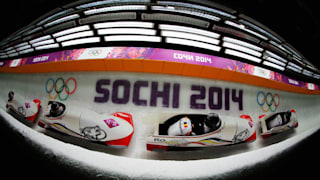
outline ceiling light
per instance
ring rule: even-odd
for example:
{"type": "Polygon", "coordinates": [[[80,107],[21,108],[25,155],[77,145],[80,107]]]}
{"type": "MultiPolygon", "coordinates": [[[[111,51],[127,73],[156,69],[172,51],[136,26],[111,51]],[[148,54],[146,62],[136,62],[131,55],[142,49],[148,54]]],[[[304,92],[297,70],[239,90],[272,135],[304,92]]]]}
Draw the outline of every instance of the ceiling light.
{"type": "Polygon", "coordinates": [[[267,61],[264,61],[263,64],[270,67],[283,71],[284,71],[285,68],[281,66],[275,64],[267,61]]]}
{"type": "Polygon", "coordinates": [[[165,30],[179,31],[192,33],[195,34],[199,34],[204,36],[213,37],[211,38],[216,38],[216,39],[220,37],[220,34],[204,30],[193,28],[183,26],[171,25],[164,24],[160,24],[159,27],[160,29],[165,30]]]}
{"type": "Polygon", "coordinates": [[[94,24],[94,28],[99,29],[103,28],[120,27],[131,27],[148,28],[152,28],[154,27],[154,23],[149,22],[145,22],[129,21],[121,21],[119,22],[107,22],[94,24]]]}
{"type": "Polygon", "coordinates": [[[81,26],[73,28],[72,28],[58,32],[58,33],[53,34],[53,37],[57,37],[62,36],[64,35],[73,33],[83,31],[88,30],[90,29],[88,25],[83,25],[85,26],[81,26]]]}
{"type": "Polygon", "coordinates": [[[93,36],[93,31],[82,31],[84,32],[80,32],[72,34],[71,34],[64,36],[62,36],[56,39],[58,42],[64,41],[68,40],[82,37],[93,36]]]}
{"type": "Polygon", "coordinates": [[[134,28],[110,28],[108,29],[99,29],[98,32],[99,35],[117,34],[134,34],[151,35],[156,35],[156,30],[150,29],[134,28]]]}
{"type": "Polygon", "coordinates": [[[161,35],[163,36],[179,38],[186,39],[194,40],[199,41],[206,42],[211,44],[215,44],[215,45],[219,44],[219,40],[204,36],[193,34],[182,32],[173,31],[169,31],[163,30],[162,32],[161,30],[161,35]]]}
{"type": "Polygon", "coordinates": [[[262,55],[263,54],[259,52],[245,47],[231,43],[227,42],[225,42],[221,45],[224,47],[226,47],[240,51],[256,56],[261,57],[262,55]]]}
{"type": "Polygon", "coordinates": [[[104,40],[108,42],[109,41],[139,41],[156,42],[161,42],[161,37],[155,36],[151,36],[135,35],[116,35],[114,36],[106,36],[105,35],[104,40]]]}
{"type": "Polygon", "coordinates": [[[68,46],[82,44],[91,43],[95,43],[100,42],[100,38],[98,37],[91,37],[89,38],[85,38],[73,40],[62,42],[62,45],[63,47],[68,46]]]}
{"type": "Polygon", "coordinates": [[[177,38],[168,37],[167,39],[166,37],[166,41],[167,43],[176,44],[191,46],[198,47],[211,50],[216,51],[220,51],[221,47],[214,45],[201,42],[189,40],[177,38]]]}
{"type": "Polygon", "coordinates": [[[93,9],[85,11],[84,12],[85,15],[90,15],[99,13],[115,11],[132,10],[146,10],[147,8],[146,6],[142,5],[123,5],[121,6],[114,6],[101,8],[93,9]]]}
{"type": "Polygon", "coordinates": [[[253,56],[237,51],[229,49],[225,49],[225,54],[227,54],[243,58],[257,63],[260,63],[262,60],[253,56]]]}

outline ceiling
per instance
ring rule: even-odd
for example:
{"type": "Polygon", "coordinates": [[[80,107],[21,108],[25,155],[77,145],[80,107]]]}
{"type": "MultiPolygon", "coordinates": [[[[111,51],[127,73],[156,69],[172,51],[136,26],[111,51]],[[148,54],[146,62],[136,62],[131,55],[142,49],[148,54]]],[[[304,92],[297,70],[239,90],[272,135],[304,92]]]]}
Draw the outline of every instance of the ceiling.
{"type": "MultiPolygon", "coordinates": [[[[287,42],[295,47],[299,51],[312,63],[320,70],[320,61],[317,56],[317,51],[315,48],[320,40],[320,13],[318,10],[317,1],[295,0],[215,0],[214,1],[233,9],[250,17],[262,23],[284,38],[287,42]]],[[[34,20],[44,14],[57,7],[73,2],[75,0],[33,0],[29,1],[19,0],[10,0],[1,6],[0,14],[3,25],[0,32],[0,39],[2,39],[14,32],[27,25],[34,20]]]]}

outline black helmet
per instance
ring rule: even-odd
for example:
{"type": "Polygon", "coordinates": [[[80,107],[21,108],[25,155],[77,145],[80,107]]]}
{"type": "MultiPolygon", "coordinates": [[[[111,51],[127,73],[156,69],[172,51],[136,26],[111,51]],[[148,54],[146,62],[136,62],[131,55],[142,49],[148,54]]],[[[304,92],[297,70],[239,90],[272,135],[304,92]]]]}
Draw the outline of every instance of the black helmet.
{"type": "Polygon", "coordinates": [[[288,118],[290,118],[292,113],[291,110],[287,110],[286,114],[288,118]]]}
{"type": "Polygon", "coordinates": [[[9,99],[8,100],[8,101],[12,101],[14,96],[14,92],[12,91],[11,90],[8,94],[9,99]]]}
{"type": "Polygon", "coordinates": [[[55,102],[54,101],[51,105],[51,110],[56,111],[58,110],[59,104],[55,102]]]}
{"type": "Polygon", "coordinates": [[[204,121],[205,125],[212,129],[216,129],[220,127],[221,122],[219,121],[221,121],[218,115],[219,114],[213,113],[209,113],[211,114],[208,114],[204,121]]]}
{"type": "Polygon", "coordinates": [[[290,120],[292,113],[289,109],[288,111],[286,111],[285,115],[284,119],[285,117],[284,122],[285,123],[287,123],[289,120],[290,122],[290,120]]]}

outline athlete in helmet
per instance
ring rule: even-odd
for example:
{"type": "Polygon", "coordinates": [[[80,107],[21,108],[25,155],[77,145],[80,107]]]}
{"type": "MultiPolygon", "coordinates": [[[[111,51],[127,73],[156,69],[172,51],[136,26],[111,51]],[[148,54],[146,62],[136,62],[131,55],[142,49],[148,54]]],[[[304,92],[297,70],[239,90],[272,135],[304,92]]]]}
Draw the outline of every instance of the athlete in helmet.
{"type": "Polygon", "coordinates": [[[167,132],[169,136],[187,136],[191,135],[192,131],[192,124],[190,119],[186,116],[180,119],[169,127],[167,132]]]}
{"type": "Polygon", "coordinates": [[[286,112],[275,114],[275,116],[271,116],[269,121],[267,123],[267,127],[268,125],[269,129],[279,126],[283,125],[289,122],[291,117],[291,111],[288,111],[286,112]]]}
{"type": "Polygon", "coordinates": [[[194,135],[199,135],[208,133],[216,130],[220,127],[221,123],[221,121],[219,117],[216,113],[210,113],[205,117],[203,121],[195,120],[192,123],[192,128],[193,126],[192,133],[194,135]]]}
{"type": "Polygon", "coordinates": [[[192,119],[187,116],[183,117],[169,127],[167,132],[169,136],[179,136],[200,135],[208,133],[217,130],[221,125],[221,121],[218,115],[214,113],[210,113],[202,119],[203,118],[195,118],[193,117],[192,119]]]}
{"type": "Polygon", "coordinates": [[[8,101],[12,101],[14,96],[14,92],[12,91],[11,90],[8,94],[8,101]]]}
{"type": "Polygon", "coordinates": [[[64,110],[63,106],[56,102],[51,102],[53,103],[49,104],[47,109],[46,110],[45,115],[48,117],[57,117],[62,114],[63,110],[64,110]]]}

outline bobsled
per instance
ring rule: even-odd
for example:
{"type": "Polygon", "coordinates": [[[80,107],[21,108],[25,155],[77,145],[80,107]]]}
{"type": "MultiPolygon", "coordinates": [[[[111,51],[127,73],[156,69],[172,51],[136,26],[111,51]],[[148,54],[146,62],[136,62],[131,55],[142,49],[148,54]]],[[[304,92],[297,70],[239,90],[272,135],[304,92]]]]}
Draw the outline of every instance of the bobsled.
{"type": "Polygon", "coordinates": [[[8,100],[6,106],[7,110],[13,114],[28,120],[34,123],[35,120],[39,113],[41,101],[39,99],[27,100],[23,97],[18,94],[16,94],[12,91],[11,90],[8,94],[8,100]]]}
{"type": "Polygon", "coordinates": [[[61,102],[57,101],[49,101],[46,109],[43,115],[39,120],[38,125],[44,128],[48,128],[50,127],[56,130],[69,135],[85,139],[90,141],[101,142],[106,144],[106,145],[123,148],[129,146],[132,136],[134,132],[134,128],[131,114],[123,112],[118,112],[111,114],[100,114],[91,110],[87,109],[83,109],[78,107],[70,106],[61,102]]]}
{"type": "Polygon", "coordinates": [[[296,111],[293,109],[285,112],[281,112],[275,113],[269,115],[265,115],[265,114],[259,116],[261,128],[261,134],[264,139],[274,134],[280,133],[291,129],[299,127],[298,126],[298,122],[296,114],[296,111]]]}
{"type": "Polygon", "coordinates": [[[218,120],[214,122],[216,123],[209,131],[206,126],[205,122],[213,113],[208,114],[182,114],[174,116],[170,118],[163,123],[156,123],[154,130],[154,135],[147,137],[147,150],[152,151],[166,151],[172,149],[175,147],[189,148],[196,147],[206,147],[217,146],[230,145],[238,143],[255,141],[256,137],[256,132],[254,127],[254,123],[249,115],[242,115],[238,117],[222,116],[215,115],[218,120]],[[181,135],[180,132],[182,132],[184,128],[188,128],[191,130],[187,134],[181,135]],[[189,121],[182,121],[187,118],[189,121]],[[198,131],[200,127],[201,131],[198,131]]]}

